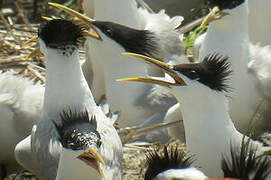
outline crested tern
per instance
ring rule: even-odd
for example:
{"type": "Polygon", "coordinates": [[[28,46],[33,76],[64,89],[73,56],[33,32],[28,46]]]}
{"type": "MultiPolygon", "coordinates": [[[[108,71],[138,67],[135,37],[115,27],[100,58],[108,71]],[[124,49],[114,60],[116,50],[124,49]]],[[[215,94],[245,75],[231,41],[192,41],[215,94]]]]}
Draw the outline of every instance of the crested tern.
{"type": "Polygon", "coordinates": [[[230,151],[230,157],[227,157],[223,156],[222,162],[221,166],[222,166],[223,173],[225,178],[234,178],[246,180],[267,180],[271,178],[271,166],[270,155],[266,155],[258,157],[257,154],[257,148],[252,148],[254,147],[250,145],[250,140],[248,139],[247,141],[243,140],[241,146],[236,146],[232,145],[230,151]]]}
{"type": "Polygon", "coordinates": [[[60,114],[61,120],[61,124],[55,123],[56,128],[59,135],[59,139],[62,145],[62,150],[60,156],[56,180],[71,180],[76,179],[85,180],[90,179],[96,180],[101,179],[105,179],[103,171],[101,165],[104,166],[105,164],[99,152],[102,142],[100,133],[97,130],[97,123],[95,115],[90,118],[87,110],[80,112],[72,111],[71,109],[65,110],[60,114]]]}
{"type": "MultiPolygon", "coordinates": [[[[187,156],[184,152],[180,150],[179,151],[177,147],[171,147],[168,149],[165,145],[164,148],[162,152],[152,151],[151,151],[146,154],[147,160],[147,171],[146,169],[144,180],[171,180],[175,179],[190,180],[222,180],[225,178],[209,178],[202,172],[199,169],[192,166],[193,161],[193,156],[187,156]]],[[[229,180],[233,180],[235,179],[226,178],[229,180]]]]}
{"type": "Polygon", "coordinates": [[[108,174],[104,175],[109,179],[121,179],[121,171],[122,147],[120,139],[113,125],[114,121],[106,117],[101,108],[97,106],[83,74],[79,60],[79,50],[78,48],[80,39],[86,34],[91,34],[69,21],[58,19],[47,21],[39,27],[38,34],[41,52],[45,55],[47,72],[46,77],[44,100],[44,104],[40,118],[36,126],[34,126],[31,135],[19,143],[16,147],[15,152],[16,160],[25,168],[32,171],[40,179],[52,180],[56,178],[58,163],[61,152],[61,146],[58,137],[57,131],[51,120],[58,124],[61,120],[58,114],[67,108],[80,112],[86,109],[90,116],[95,115],[97,122],[97,130],[101,136],[102,142],[100,153],[105,163],[108,174]]]}
{"type": "MultiPolygon", "coordinates": [[[[134,56],[154,65],[166,73],[172,78],[164,80],[153,78],[146,77],[121,79],[118,81],[130,81],[157,84],[168,88],[177,99],[181,106],[181,110],[184,121],[186,144],[187,151],[195,156],[196,160],[194,165],[202,167],[202,171],[209,177],[222,177],[223,173],[220,164],[222,158],[221,155],[228,156],[230,155],[230,145],[240,146],[243,139],[243,136],[235,127],[228,112],[228,100],[225,93],[231,91],[229,80],[231,73],[230,65],[227,57],[222,57],[217,54],[206,56],[201,62],[192,64],[181,64],[171,66],[149,57],[131,53],[126,53],[126,55],[134,56]]],[[[257,141],[252,141],[251,146],[258,147],[257,154],[261,154],[271,149],[269,147],[263,147],[263,144],[257,141]]]]}
{"type": "Polygon", "coordinates": [[[95,51],[100,54],[101,62],[103,62],[104,73],[106,82],[106,94],[108,102],[113,111],[120,111],[120,118],[119,123],[121,127],[142,124],[142,122],[154,122],[152,120],[161,121],[169,105],[161,107],[160,104],[155,106],[151,104],[147,94],[151,93],[152,85],[132,84],[120,84],[114,80],[124,76],[135,74],[139,75],[144,75],[147,70],[146,64],[138,62],[128,61],[129,57],[125,57],[121,56],[121,52],[128,51],[138,53],[138,52],[155,57],[160,57],[166,53],[160,54],[162,49],[159,37],[155,35],[152,31],[135,29],[116,23],[104,21],[96,21],[87,17],[68,8],[54,3],[49,3],[49,4],[61,9],[74,16],[76,16],[89,26],[95,27],[95,31],[102,40],[103,41],[95,39],[93,45],[95,45],[95,51]],[[153,114],[154,111],[158,113],[153,114]],[[119,65],[121,62],[122,66],[119,65]]]}
{"type": "MultiPolygon", "coordinates": [[[[241,132],[246,133],[250,120],[255,112],[262,98],[264,98],[266,94],[270,94],[270,83],[269,68],[271,53],[270,49],[266,48],[263,49],[251,44],[249,39],[248,18],[248,0],[239,0],[235,1],[231,0],[223,1],[208,0],[211,6],[217,6],[224,12],[229,14],[218,21],[211,22],[209,26],[199,50],[199,56],[198,60],[200,60],[207,55],[216,52],[231,57],[231,62],[234,72],[232,76],[231,87],[235,90],[229,95],[232,97],[229,101],[229,112],[236,126],[241,132]]],[[[270,98],[266,98],[265,102],[262,108],[265,110],[263,117],[258,123],[256,130],[256,135],[271,129],[268,122],[271,118],[268,110],[270,107],[270,98]]]]}
{"type": "MultiPolygon", "coordinates": [[[[163,9],[157,13],[149,12],[148,9],[143,6],[137,7],[142,4],[140,1],[132,0],[119,0],[115,1],[107,0],[83,0],[83,6],[84,11],[88,16],[94,9],[94,18],[100,21],[108,21],[124,25],[134,29],[151,31],[152,33],[157,39],[160,48],[153,52],[154,54],[163,59],[168,59],[171,54],[183,54],[183,44],[179,37],[180,33],[178,30],[183,20],[183,16],[177,16],[170,18],[163,9]],[[121,3],[122,10],[119,9],[121,3]]],[[[87,38],[86,44],[87,54],[86,61],[83,66],[84,73],[89,84],[92,84],[92,90],[96,101],[99,100],[103,95],[107,95],[110,85],[107,84],[107,80],[105,76],[106,71],[104,65],[109,64],[109,59],[118,58],[118,57],[110,55],[106,55],[108,50],[103,47],[99,47],[99,52],[97,49],[96,43],[100,43],[87,38]],[[91,76],[91,74],[95,74],[95,76],[91,76]],[[107,63],[101,63],[105,61],[107,63]]],[[[149,67],[148,71],[155,74],[159,73],[150,68],[149,67]]],[[[128,91],[133,91],[130,87],[128,91]]],[[[126,66],[127,70],[130,66],[126,66]]],[[[111,47],[115,49],[115,46],[111,47]]]]}

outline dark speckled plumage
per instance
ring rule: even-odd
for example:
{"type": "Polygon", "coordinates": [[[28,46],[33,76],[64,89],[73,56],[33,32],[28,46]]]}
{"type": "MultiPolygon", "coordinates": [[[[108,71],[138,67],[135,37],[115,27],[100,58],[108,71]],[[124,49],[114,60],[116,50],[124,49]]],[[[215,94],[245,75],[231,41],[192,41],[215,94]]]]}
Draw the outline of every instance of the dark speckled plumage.
{"type": "Polygon", "coordinates": [[[244,0],[207,0],[207,1],[211,7],[218,6],[221,10],[228,9],[232,9],[240,5],[246,1],[244,0]]]}
{"type": "Polygon", "coordinates": [[[92,23],[94,24],[93,25],[99,29],[108,37],[115,41],[125,49],[125,51],[130,52],[141,54],[149,56],[153,56],[158,50],[158,45],[152,32],[151,32],[147,30],[138,30],[134,29],[115,23],[111,22],[97,21],[92,23]]]}
{"type": "Polygon", "coordinates": [[[97,123],[94,115],[90,120],[87,110],[86,110],[82,112],[78,112],[74,110],[68,109],[69,110],[64,110],[60,115],[60,116],[62,123],[60,124],[53,122],[56,128],[59,135],[59,139],[63,146],[63,147],[75,150],[85,149],[86,148],[90,145],[95,143],[96,145],[100,146],[101,144],[101,138],[99,132],[95,129],[97,129],[97,123]]]}
{"type": "Polygon", "coordinates": [[[182,64],[173,66],[173,69],[186,76],[190,79],[192,80],[196,80],[209,87],[212,89],[219,91],[226,91],[226,93],[229,89],[229,84],[228,86],[227,81],[229,77],[232,72],[230,69],[230,64],[227,57],[224,57],[217,54],[212,54],[214,55],[209,55],[204,58],[202,62],[193,64],[182,64]]]}
{"type": "Polygon", "coordinates": [[[236,178],[244,180],[267,180],[267,176],[270,175],[271,169],[271,157],[267,155],[261,157],[257,157],[256,153],[257,149],[256,149],[251,146],[248,147],[250,148],[246,148],[246,141],[243,141],[242,145],[241,146],[241,151],[239,147],[240,146],[232,146],[231,149],[231,156],[232,157],[228,158],[223,157],[222,164],[222,169],[224,173],[224,177],[229,178],[236,178]]]}
{"type": "Polygon", "coordinates": [[[184,152],[173,147],[168,150],[166,146],[164,146],[163,152],[160,153],[156,151],[153,151],[146,154],[147,160],[147,170],[145,174],[145,180],[153,180],[158,174],[168,170],[171,169],[178,169],[189,168],[193,162],[191,158],[191,156],[186,157],[184,152]]]}
{"type": "Polygon", "coordinates": [[[47,47],[54,48],[58,48],[56,49],[62,48],[63,51],[66,45],[67,46],[78,46],[80,38],[82,38],[83,37],[82,32],[83,29],[79,26],[76,25],[70,21],[59,19],[53,19],[55,20],[48,21],[40,25],[39,29],[38,30],[38,37],[42,39],[45,43],[47,47]]]}

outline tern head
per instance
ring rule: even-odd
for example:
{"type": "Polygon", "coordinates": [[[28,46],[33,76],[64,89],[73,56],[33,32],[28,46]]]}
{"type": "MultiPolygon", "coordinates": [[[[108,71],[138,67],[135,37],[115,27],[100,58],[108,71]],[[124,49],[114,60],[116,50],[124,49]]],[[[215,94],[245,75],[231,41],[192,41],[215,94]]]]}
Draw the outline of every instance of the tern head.
{"type": "MultiPolygon", "coordinates": [[[[54,3],[49,3],[49,4],[62,10],[78,18],[90,28],[97,33],[96,37],[94,36],[90,36],[93,38],[100,41],[102,40],[106,42],[97,43],[102,45],[106,45],[112,49],[112,45],[114,47],[118,46],[121,52],[126,51],[130,52],[139,53],[150,56],[154,55],[158,50],[158,44],[153,32],[146,30],[139,30],[131,28],[126,26],[111,22],[103,21],[97,21],[86,16],[62,5],[54,3]]],[[[120,52],[115,52],[117,49],[113,47],[115,54],[120,52]]]]}
{"type": "Polygon", "coordinates": [[[208,4],[212,7],[218,6],[221,9],[219,10],[234,9],[236,7],[237,7],[245,2],[245,0],[207,0],[208,4]]]}
{"type": "Polygon", "coordinates": [[[56,50],[61,54],[64,56],[71,56],[76,49],[78,49],[80,39],[83,37],[83,29],[79,26],[75,25],[73,22],[65,20],[59,19],[54,19],[41,24],[38,30],[38,37],[40,41],[40,44],[41,50],[45,55],[47,51],[47,49],[51,49],[56,50]]]}
{"type": "Polygon", "coordinates": [[[113,45],[116,44],[121,47],[121,51],[123,52],[124,51],[138,53],[150,56],[153,56],[158,49],[157,47],[157,43],[154,35],[151,31],[145,30],[139,30],[135,29],[119,24],[112,22],[100,21],[96,21],[92,23],[93,25],[98,31],[105,43],[113,45]]]}
{"type": "Polygon", "coordinates": [[[222,169],[224,173],[224,177],[236,178],[244,180],[264,180],[269,178],[267,178],[271,173],[271,165],[270,156],[266,155],[258,157],[257,154],[257,148],[253,147],[252,143],[247,140],[248,141],[243,140],[240,149],[240,146],[231,146],[231,151],[230,157],[223,157],[222,162],[222,169]]]}
{"type": "Polygon", "coordinates": [[[61,124],[54,123],[55,126],[59,135],[59,139],[63,147],[63,152],[61,153],[67,154],[76,161],[80,161],[93,168],[100,174],[100,176],[104,178],[103,172],[100,165],[105,165],[103,160],[99,153],[99,151],[101,144],[101,137],[97,129],[97,123],[94,115],[90,120],[87,110],[80,112],[70,110],[64,111],[60,114],[61,124]]]}
{"type": "Polygon", "coordinates": [[[145,175],[145,180],[151,180],[158,179],[156,180],[165,179],[172,179],[177,178],[184,177],[186,173],[185,170],[186,169],[190,168],[191,165],[193,161],[192,161],[191,157],[188,156],[186,157],[185,153],[182,151],[172,147],[168,150],[166,145],[161,153],[157,151],[151,151],[146,154],[147,162],[147,169],[145,175]]]}
{"type": "Polygon", "coordinates": [[[181,98],[194,96],[195,97],[205,95],[211,95],[215,92],[226,92],[229,90],[229,86],[228,81],[230,73],[231,75],[230,65],[227,57],[224,57],[217,54],[207,56],[199,63],[189,64],[169,65],[162,62],[146,56],[130,53],[123,53],[126,55],[137,57],[157,67],[171,77],[167,79],[161,79],[153,78],[145,77],[147,78],[142,77],[121,79],[117,81],[130,81],[147,83],[156,84],[169,88],[176,97],[181,97],[181,98]]]}
{"type": "MultiPolygon", "coordinates": [[[[224,178],[209,178],[204,175],[201,171],[196,168],[192,166],[193,160],[192,161],[192,156],[186,156],[185,152],[177,149],[179,148],[170,147],[172,148],[168,149],[166,148],[168,147],[164,147],[163,151],[159,152],[155,151],[148,152],[146,155],[147,159],[147,169],[145,175],[144,180],[224,180],[224,178]]],[[[233,180],[235,179],[230,179],[233,180]]]]}

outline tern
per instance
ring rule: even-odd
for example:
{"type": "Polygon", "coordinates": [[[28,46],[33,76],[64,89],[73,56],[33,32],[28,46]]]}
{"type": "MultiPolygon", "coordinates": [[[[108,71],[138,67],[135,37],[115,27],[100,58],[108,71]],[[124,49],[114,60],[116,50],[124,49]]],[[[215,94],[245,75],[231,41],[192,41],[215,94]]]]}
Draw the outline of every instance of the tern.
{"type": "Polygon", "coordinates": [[[42,108],[43,101],[44,87],[39,84],[35,84],[30,80],[26,78],[21,77],[6,73],[0,73],[0,114],[1,118],[0,135],[1,148],[0,153],[0,166],[6,166],[7,174],[11,170],[15,170],[19,167],[15,160],[14,153],[14,149],[17,143],[26,137],[31,131],[32,126],[37,122],[37,119],[39,119],[42,108]]]}
{"type": "Polygon", "coordinates": [[[113,111],[120,111],[120,116],[119,125],[122,127],[141,124],[146,121],[151,122],[154,120],[157,122],[163,120],[163,115],[167,109],[164,105],[161,110],[160,104],[155,106],[151,104],[148,95],[151,91],[152,87],[151,85],[134,84],[120,84],[114,80],[125,76],[135,74],[139,76],[144,75],[147,71],[146,64],[129,60],[129,57],[124,57],[120,54],[125,51],[135,52],[157,57],[161,57],[163,55],[158,55],[163,48],[160,47],[160,40],[153,32],[146,30],[138,30],[117,23],[105,21],[96,21],[87,17],[64,6],[54,3],[48,3],[51,5],[61,9],[74,16],[76,16],[89,26],[91,26],[101,39],[96,38],[91,41],[95,41],[95,51],[101,55],[99,55],[103,64],[106,86],[106,96],[109,104],[113,111]],[[155,110],[156,114],[152,114],[155,110]],[[121,62],[122,66],[119,65],[121,62]]]}
{"type": "Polygon", "coordinates": [[[226,157],[224,155],[222,159],[222,164],[221,164],[224,176],[224,177],[229,178],[235,178],[245,180],[267,180],[271,178],[271,159],[270,155],[266,155],[259,157],[257,155],[257,148],[252,148],[254,147],[250,145],[251,143],[249,139],[246,141],[242,141],[241,147],[232,145],[230,151],[230,157],[226,157]]]}
{"type": "MultiPolygon", "coordinates": [[[[170,54],[183,54],[183,43],[179,37],[181,34],[178,29],[182,23],[184,17],[180,16],[176,16],[171,18],[162,10],[157,13],[150,12],[142,6],[138,7],[138,5],[142,4],[142,1],[130,0],[118,0],[114,1],[108,0],[83,0],[83,7],[84,11],[88,16],[94,9],[94,18],[100,21],[108,21],[124,25],[137,30],[146,30],[146,32],[151,32],[147,37],[151,38],[152,35],[155,39],[149,42],[160,46],[155,49],[151,49],[153,55],[155,55],[161,59],[169,59],[170,54]],[[119,9],[121,4],[122,10],[119,9]]],[[[108,55],[107,47],[96,45],[97,41],[89,39],[88,38],[86,44],[87,54],[86,63],[83,66],[84,73],[88,82],[92,84],[93,89],[92,89],[95,99],[99,100],[101,96],[105,94],[110,97],[108,90],[110,86],[107,81],[106,75],[107,71],[105,65],[111,65],[110,61],[119,58],[119,56],[108,55]],[[95,76],[90,76],[92,72],[95,76]]],[[[132,41],[136,41],[138,36],[143,36],[145,35],[136,33],[130,40],[132,41]]],[[[149,73],[158,74],[152,69],[148,69],[149,73]]],[[[129,34],[121,34],[125,36],[131,35],[131,30],[129,34]]],[[[118,42],[117,46],[122,46],[121,42],[118,42]]],[[[124,69],[131,67],[123,65],[124,69]]],[[[133,88],[131,87],[129,91],[132,91],[133,88]]],[[[130,45],[134,46],[136,42],[130,45]]],[[[116,48],[114,44],[112,49],[116,48]]],[[[113,70],[117,70],[119,69],[111,68],[113,70]]],[[[144,37],[139,39],[142,41],[144,37]]]]}
{"type": "MultiPolygon", "coordinates": [[[[240,146],[243,138],[243,136],[235,127],[228,112],[228,100],[225,93],[231,91],[229,80],[231,73],[230,65],[227,57],[224,57],[217,54],[206,56],[201,62],[192,64],[181,64],[171,66],[147,56],[130,53],[124,53],[127,55],[134,56],[154,65],[168,74],[172,78],[164,80],[146,77],[122,79],[117,81],[130,81],[157,84],[169,88],[170,92],[176,97],[181,106],[181,110],[184,122],[186,143],[187,151],[195,156],[196,161],[193,164],[197,167],[201,167],[204,174],[210,177],[222,177],[223,173],[220,164],[222,157],[220,155],[229,156],[230,152],[230,144],[240,146]]],[[[253,141],[251,146],[259,148],[258,149],[257,153],[261,154],[267,151],[271,147],[263,147],[262,143],[257,141],[253,141]]]]}
{"type": "MultiPolygon", "coordinates": [[[[147,160],[147,170],[146,170],[144,179],[147,180],[171,180],[175,179],[190,180],[222,180],[225,178],[209,178],[202,172],[199,169],[192,166],[193,160],[193,156],[188,156],[182,151],[177,148],[171,147],[170,148],[164,147],[163,151],[159,153],[159,152],[155,151],[151,151],[146,154],[147,160]]],[[[227,178],[229,180],[233,180],[235,179],[231,179],[227,178]]]]}
{"type": "Polygon", "coordinates": [[[100,153],[105,163],[108,174],[105,176],[109,179],[121,179],[121,164],[122,154],[121,147],[122,147],[120,139],[113,125],[114,121],[106,117],[101,108],[97,106],[83,74],[79,60],[79,51],[78,47],[80,39],[85,35],[92,34],[69,21],[59,19],[55,19],[47,22],[39,27],[38,34],[41,52],[45,55],[47,69],[44,99],[44,104],[40,118],[36,126],[33,127],[31,135],[22,141],[16,146],[15,151],[16,160],[25,168],[32,171],[40,179],[52,180],[56,178],[59,158],[61,153],[61,146],[58,137],[57,130],[51,120],[53,119],[56,124],[60,124],[61,120],[59,113],[68,108],[74,111],[80,112],[86,109],[90,117],[95,116],[97,123],[97,131],[100,133],[102,142],[100,153]]]}
{"type": "Polygon", "coordinates": [[[270,79],[269,72],[271,52],[269,48],[260,48],[251,44],[249,39],[248,18],[248,4],[247,0],[243,0],[233,1],[234,0],[221,1],[209,0],[210,6],[218,6],[223,12],[229,14],[218,21],[211,22],[201,45],[199,52],[199,60],[200,60],[207,55],[216,52],[231,57],[231,62],[234,72],[232,76],[231,87],[235,90],[229,95],[232,97],[229,101],[229,112],[236,126],[241,132],[246,133],[249,124],[249,120],[251,119],[262,99],[265,98],[265,102],[262,108],[265,112],[262,119],[259,122],[255,132],[256,135],[271,129],[268,122],[270,119],[270,113],[267,112],[270,107],[270,101],[267,95],[270,95],[270,79]]]}
{"type": "Polygon", "coordinates": [[[65,110],[60,114],[61,120],[61,124],[55,123],[56,128],[59,135],[59,141],[61,142],[62,146],[56,180],[71,180],[75,179],[86,180],[91,178],[96,180],[101,179],[105,179],[103,171],[101,165],[106,166],[99,152],[102,142],[100,133],[97,130],[97,123],[95,115],[89,118],[89,114],[87,110],[82,112],[72,111],[70,108],[69,110],[65,110]]]}

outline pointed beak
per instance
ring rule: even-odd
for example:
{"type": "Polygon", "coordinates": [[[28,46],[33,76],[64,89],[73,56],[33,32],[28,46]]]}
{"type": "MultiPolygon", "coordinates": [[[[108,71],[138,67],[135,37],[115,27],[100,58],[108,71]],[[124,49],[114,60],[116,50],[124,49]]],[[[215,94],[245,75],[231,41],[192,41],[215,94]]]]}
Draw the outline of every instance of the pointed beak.
{"type": "Polygon", "coordinates": [[[132,78],[118,79],[117,81],[124,81],[141,82],[151,84],[155,84],[170,88],[170,86],[174,86],[172,85],[179,86],[185,86],[186,84],[185,82],[173,69],[174,66],[171,66],[158,60],[142,55],[137,54],[133,53],[123,53],[123,55],[127,55],[129,56],[136,57],[146,62],[155,66],[161,70],[165,73],[169,74],[174,80],[176,82],[163,81],[165,80],[150,78],[140,77],[132,78]]]}
{"type": "Polygon", "coordinates": [[[102,179],[106,179],[105,178],[104,174],[100,166],[101,163],[104,167],[105,165],[104,161],[103,159],[98,152],[95,147],[90,147],[87,152],[85,152],[77,157],[79,159],[86,163],[88,165],[96,169],[102,178],[102,179]]]}
{"type": "Polygon", "coordinates": [[[206,16],[202,22],[201,27],[205,27],[206,26],[210,23],[212,22],[220,19],[227,15],[229,15],[229,13],[220,11],[220,10],[217,6],[213,8],[210,13],[206,16]]]}
{"type": "Polygon", "coordinates": [[[85,30],[83,33],[85,34],[83,35],[89,36],[98,40],[102,40],[101,36],[99,35],[98,31],[92,24],[95,20],[92,19],[82,14],[71,9],[60,4],[54,3],[49,2],[48,4],[64,11],[69,14],[78,18],[84,23],[91,29],[95,32],[95,33],[88,31],[85,30]]]}

